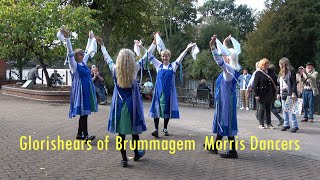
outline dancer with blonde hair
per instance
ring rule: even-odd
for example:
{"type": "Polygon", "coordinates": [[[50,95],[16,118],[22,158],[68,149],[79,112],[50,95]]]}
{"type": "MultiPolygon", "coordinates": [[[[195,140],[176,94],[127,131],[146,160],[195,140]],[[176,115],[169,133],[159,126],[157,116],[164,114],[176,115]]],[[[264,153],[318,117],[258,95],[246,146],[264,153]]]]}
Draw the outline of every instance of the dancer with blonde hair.
{"type": "Polygon", "coordinates": [[[128,166],[128,160],[124,144],[125,136],[131,134],[133,139],[132,143],[136,145],[132,146],[135,147],[134,154],[134,161],[138,161],[144,154],[144,151],[138,150],[137,145],[139,138],[139,134],[147,130],[145,121],[144,116],[143,106],[141,96],[139,92],[139,88],[136,77],[141,65],[146,62],[146,55],[137,63],[135,61],[135,57],[134,52],[129,49],[121,49],[117,57],[115,65],[108,53],[101,38],[97,38],[97,42],[101,45],[101,49],[104,57],[105,62],[107,63],[112,73],[114,81],[114,90],[112,98],[111,107],[108,126],[108,131],[114,133],[118,133],[122,140],[121,139],[122,146],[121,150],[122,159],[121,164],[124,168],[128,166]]]}

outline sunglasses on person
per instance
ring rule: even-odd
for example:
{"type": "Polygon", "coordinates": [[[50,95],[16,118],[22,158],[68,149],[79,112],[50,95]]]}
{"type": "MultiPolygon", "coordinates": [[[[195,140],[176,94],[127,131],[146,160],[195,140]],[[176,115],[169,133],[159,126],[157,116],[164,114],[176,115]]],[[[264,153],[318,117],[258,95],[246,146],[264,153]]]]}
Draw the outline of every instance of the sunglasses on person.
{"type": "Polygon", "coordinates": [[[83,56],[86,54],[83,52],[79,52],[78,55],[83,56]]]}

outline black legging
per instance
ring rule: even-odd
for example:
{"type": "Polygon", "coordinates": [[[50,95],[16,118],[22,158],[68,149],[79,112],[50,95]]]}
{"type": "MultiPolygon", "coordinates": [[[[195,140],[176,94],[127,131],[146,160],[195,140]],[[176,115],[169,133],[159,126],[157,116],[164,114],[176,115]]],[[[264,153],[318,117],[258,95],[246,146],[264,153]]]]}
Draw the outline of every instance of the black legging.
{"type": "Polygon", "coordinates": [[[82,132],[84,135],[84,137],[88,136],[87,121],[88,115],[83,115],[85,116],[80,116],[79,121],[78,132],[78,136],[82,136],[82,132]]]}
{"type": "MultiPolygon", "coordinates": [[[[126,135],[122,134],[119,134],[119,136],[120,136],[122,140],[121,143],[122,147],[120,151],[123,159],[125,161],[127,161],[126,149],[125,151],[124,146],[124,142],[126,135]]],[[[139,154],[138,153],[138,146],[137,148],[138,144],[139,136],[138,134],[133,134],[132,137],[132,141],[133,139],[132,144],[136,143],[134,144],[136,144],[134,151],[135,156],[136,158],[139,154]]]]}
{"type": "MultiPolygon", "coordinates": [[[[236,149],[235,143],[236,145],[234,136],[228,136],[229,143],[232,139],[233,141],[231,147],[231,149],[229,150],[235,151],[236,149]]],[[[221,141],[223,138],[223,136],[217,134],[216,139],[214,145],[214,150],[218,150],[217,147],[218,141],[219,139],[221,144],[222,142],[221,141]]]]}
{"type": "MultiPolygon", "coordinates": [[[[154,118],[154,125],[156,130],[158,130],[159,126],[159,118],[154,118]]],[[[168,129],[167,128],[169,122],[169,118],[165,118],[167,119],[164,119],[164,129],[168,129]]]]}

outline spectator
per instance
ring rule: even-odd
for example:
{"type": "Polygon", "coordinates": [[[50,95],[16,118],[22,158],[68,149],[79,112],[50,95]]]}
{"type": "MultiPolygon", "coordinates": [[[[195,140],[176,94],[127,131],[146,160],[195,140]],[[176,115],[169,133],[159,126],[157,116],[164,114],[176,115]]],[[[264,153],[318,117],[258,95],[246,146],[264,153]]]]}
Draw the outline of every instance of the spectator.
{"type": "Polygon", "coordinates": [[[50,79],[52,82],[52,84],[57,85],[62,85],[62,79],[63,79],[59,73],[58,74],[57,70],[54,70],[54,73],[51,74],[50,79]]]}
{"type": "Polygon", "coordinates": [[[94,82],[95,89],[98,95],[100,101],[100,105],[106,105],[107,101],[105,88],[103,75],[100,73],[99,72],[98,68],[94,65],[93,64],[91,69],[92,69],[91,73],[93,84],[94,82]]]}
{"type": "Polygon", "coordinates": [[[247,92],[249,82],[251,78],[251,75],[248,73],[248,69],[246,68],[243,69],[243,73],[244,74],[240,75],[238,82],[239,82],[240,90],[240,95],[242,102],[242,107],[239,109],[244,109],[249,110],[249,93],[245,93],[247,92]]]}
{"type": "Polygon", "coordinates": [[[38,70],[40,67],[40,65],[35,65],[37,66],[33,68],[29,71],[28,76],[28,80],[32,80],[34,85],[35,83],[36,85],[36,80],[37,78],[41,80],[43,79],[39,77],[38,70]]]}
{"type": "Polygon", "coordinates": [[[286,58],[282,58],[279,62],[280,69],[279,76],[280,91],[277,96],[278,100],[281,96],[282,101],[282,105],[284,121],[284,125],[281,130],[285,131],[290,128],[289,121],[290,118],[292,123],[292,128],[291,132],[294,133],[298,130],[299,130],[298,125],[297,119],[295,114],[289,112],[285,112],[284,110],[285,106],[285,102],[287,98],[287,96],[291,96],[294,101],[297,97],[296,77],[294,73],[295,73],[294,70],[290,64],[290,60],[286,58]]]}
{"type": "Polygon", "coordinates": [[[206,80],[204,79],[202,79],[199,84],[197,88],[198,90],[202,90],[206,89],[210,91],[208,92],[211,92],[211,90],[206,84],[206,80]]]}
{"type": "Polygon", "coordinates": [[[197,90],[208,90],[209,92],[209,107],[213,107],[213,101],[214,103],[213,98],[213,93],[212,95],[211,90],[206,84],[206,80],[204,79],[202,79],[199,84],[197,88],[197,90]]]}
{"type": "Polygon", "coordinates": [[[261,60],[260,59],[259,66],[260,69],[256,72],[254,81],[253,85],[253,89],[255,96],[256,100],[258,100],[258,109],[258,119],[260,123],[259,129],[265,129],[264,122],[264,113],[266,113],[267,129],[273,128],[273,127],[271,123],[271,104],[273,103],[276,93],[277,86],[275,83],[277,82],[276,79],[274,71],[272,71],[269,67],[270,63],[268,59],[265,58],[261,60]]]}
{"type": "MultiPolygon", "coordinates": [[[[257,61],[255,65],[256,69],[252,75],[247,87],[247,92],[249,95],[252,91],[253,84],[255,77],[256,72],[259,70],[259,61],[257,61]]],[[[258,118],[258,104],[259,106],[258,100],[254,99],[253,104],[254,102],[254,107],[256,108],[256,112],[255,116],[257,120],[258,118]]]]}
{"type": "Polygon", "coordinates": [[[316,83],[316,81],[318,74],[319,73],[314,70],[314,64],[310,62],[308,62],[305,69],[300,73],[301,77],[301,81],[303,84],[302,98],[303,98],[304,118],[301,122],[309,122],[307,121],[313,122],[314,106],[314,96],[317,96],[319,93],[316,83]]]}
{"type": "MultiPolygon", "coordinates": [[[[282,126],[284,122],[284,119],[280,116],[279,111],[280,113],[279,109],[274,106],[274,101],[271,105],[271,111],[274,115],[275,116],[276,116],[279,121],[279,122],[278,126],[282,126]]],[[[275,71],[275,66],[272,64],[270,64],[269,68],[273,71],[275,71]]],[[[265,120],[266,123],[266,116],[264,116],[265,120]]],[[[276,79],[278,79],[277,75],[275,75],[276,77],[276,79]]]]}
{"type": "Polygon", "coordinates": [[[298,94],[297,94],[299,98],[302,98],[303,84],[303,82],[301,80],[301,74],[303,73],[304,69],[303,65],[302,67],[301,65],[298,69],[298,71],[296,75],[297,91],[298,94]]]}

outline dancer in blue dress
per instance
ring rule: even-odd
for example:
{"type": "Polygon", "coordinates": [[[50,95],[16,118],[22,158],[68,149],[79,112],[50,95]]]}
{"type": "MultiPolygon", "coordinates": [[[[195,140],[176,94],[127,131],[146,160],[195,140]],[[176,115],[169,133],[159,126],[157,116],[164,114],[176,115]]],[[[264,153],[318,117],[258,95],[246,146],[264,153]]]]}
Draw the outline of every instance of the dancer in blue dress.
{"type": "MultiPolygon", "coordinates": [[[[152,133],[152,136],[159,137],[158,133],[159,123],[159,117],[164,118],[164,127],[163,132],[165,133],[165,137],[169,135],[167,126],[170,118],[179,118],[178,101],[176,92],[175,79],[175,73],[179,65],[190,48],[191,49],[196,43],[190,43],[187,47],[174,62],[170,63],[171,52],[168,50],[161,51],[161,58],[162,62],[161,62],[155,58],[149,59],[155,67],[157,72],[155,87],[153,95],[152,104],[150,110],[149,116],[154,118],[154,123],[155,129],[152,133]]],[[[152,54],[156,47],[156,37],[155,35],[153,43],[150,48],[150,54],[152,54]]]]}
{"type": "Polygon", "coordinates": [[[107,63],[112,73],[114,80],[114,90],[111,105],[109,121],[108,126],[108,131],[114,133],[118,133],[122,140],[122,147],[121,151],[122,157],[121,165],[124,167],[128,167],[128,161],[124,147],[124,141],[126,135],[131,134],[133,140],[132,142],[136,144],[134,152],[134,161],[138,161],[143,155],[145,151],[139,151],[137,148],[137,143],[139,139],[139,134],[147,130],[145,122],[142,100],[139,90],[139,88],[136,77],[141,65],[147,61],[147,56],[145,55],[139,62],[135,63],[135,55],[131,50],[127,49],[121,49],[119,53],[115,64],[108,53],[101,38],[97,38],[97,42],[101,45],[101,50],[102,50],[105,62],[107,63]]]}
{"type": "MultiPolygon", "coordinates": [[[[76,49],[73,51],[70,39],[70,34],[68,30],[61,28],[61,32],[66,39],[68,54],[69,58],[68,58],[70,70],[72,78],[72,87],[70,97],[70,105],[69,118],[75,117],[76,115],[80,115],[79,122],[78,132],[76,138],[76,139],[80,139],[88,141],[95,139],[95,136],[89,136],[88,133],[87,121],[88,117],[92,112],[96,112],[98,111],[96,95],[95,88],[91,77],[90,70],[87,66],[86,63],[89,57],[90,52],[86,52],[81,49],[76,49]]],[[[89,39],[87,47],[90,47],[94,42],[93,34],[89,35],[89,39]]]]}
{"type": "Polygon", "coordinates": [[[219,54],[215,46],[216,40],[216,35],[214,35],[209,43],[215,61],[223,71],[219,76],[216,81],[216,91],[215,98],[216,108],[214,113],[213,128],[212,126],[213,133],[217,134],[213,151],[211,148],[211,153],[218,154],[217,143],[222,140],[223,136],[227,136],[231,146],[230,150],[220,155],[223,158],[237,158],[238,156],[235,146],[235,140],[234,136],[236,136],[238,131],[237,122],[237,106],[236,88],[237,80],[240,74],[240,66],[238,63],[238,53],[233,49],[228,49],[231,55],[223,57],[226,59],[223,59],[222,54],[219,54]]]}

